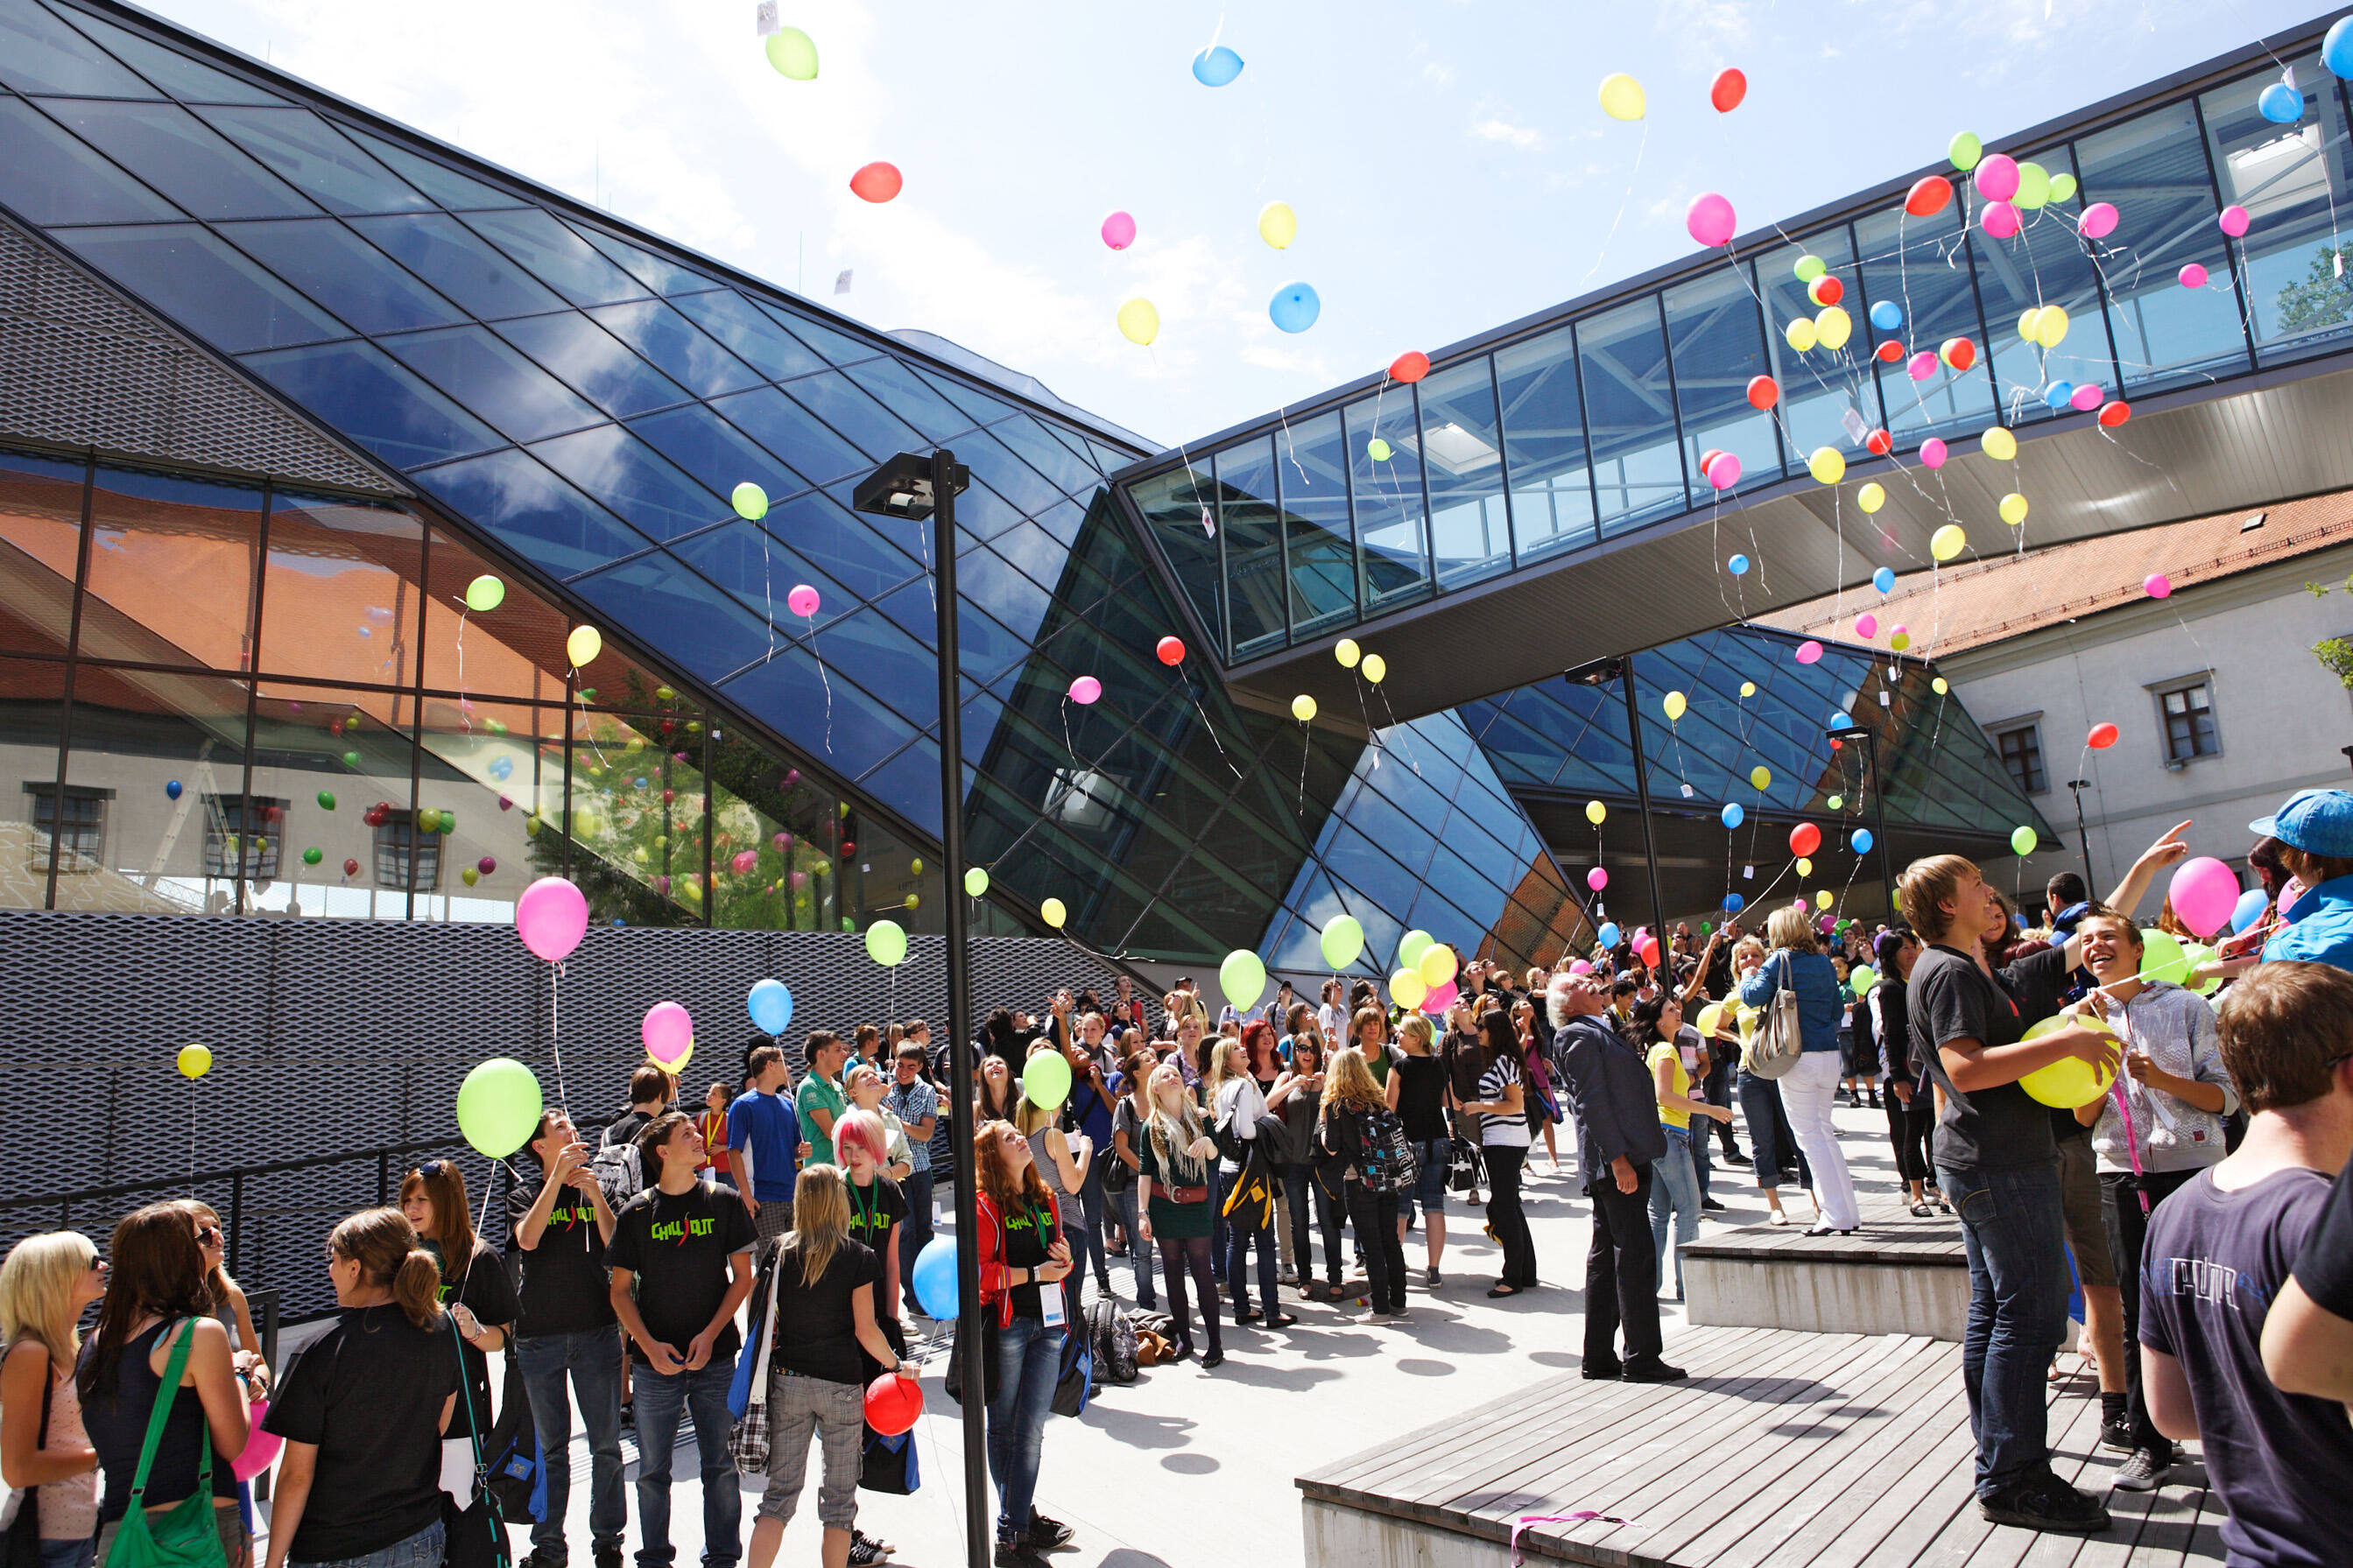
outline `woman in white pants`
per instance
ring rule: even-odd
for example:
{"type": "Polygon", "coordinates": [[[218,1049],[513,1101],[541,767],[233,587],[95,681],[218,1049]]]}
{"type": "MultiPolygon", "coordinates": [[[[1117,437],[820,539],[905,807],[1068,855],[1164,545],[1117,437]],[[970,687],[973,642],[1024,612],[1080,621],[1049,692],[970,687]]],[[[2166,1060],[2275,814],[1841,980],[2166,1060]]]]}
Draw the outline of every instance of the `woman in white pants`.
{"type": "Polygon", "coordinates": [[[1852,1180],[1838,1146],[1831,1110],[1842,1071],[1839,1036],[1844,1005],[1831,960],[1821,952],[1813,922],[1803,909],[1787,905],[1772,912],[1766,928],[1771,949],[1760,968],[1743,975],[1738,990],[1744,1005],[1769,1009],[1777,992],[1787,988],[1796,994],[1802,1045],[1800,1061],[1778,1081],[1781,1099],[1798,1144],[1810,1167],[1820,1218],[1806,1235],[1850,1234],[1860,1225],[1852,1180]]]}

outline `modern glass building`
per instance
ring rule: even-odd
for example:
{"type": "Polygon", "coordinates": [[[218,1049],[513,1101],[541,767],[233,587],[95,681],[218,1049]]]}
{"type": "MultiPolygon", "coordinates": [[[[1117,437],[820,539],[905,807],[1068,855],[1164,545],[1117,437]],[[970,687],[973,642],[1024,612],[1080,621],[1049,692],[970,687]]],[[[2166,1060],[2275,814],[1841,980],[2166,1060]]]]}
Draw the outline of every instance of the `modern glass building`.
{"type": "MultiPolygon", "coordinates": [[[[1746,299],[1698,280],[1451,359],[1419,388],[1365,388],[1187,468],[1157,467],[1126,433],[949,352],[880,334],[133,11],[94,0],[0,0],[0,742],[15,778],[0,821],[0,902],[13,909],[498,921],[531,877],[561,870],[586,887],[600,921],[830,931],[890,916],[922,932],[941,922],[936,664],[928,531],[851,512],[852,486],[891,454],[949,447],[975,477],[958,509],[964,811],[970,858],[991,873],[978,930],[1040,933],[1039,902],[1060,899],[1071,935],[1099,952],[1191,966],[1244,946],[1297,971],[1318,968],[1314,932],[1343,909],[1365,921],[1372,973],[1409,926],[1513,963],[1547,960],[1590,931],[1582,801],[1697,816],[1743,799],[1760,821],[1852,817],[1862,803],[1822,727],[1839,710],[1879,732],[1889,822],[1982,854],[2034,815],[1920,666],[1851,650],[1799,671],[1770,633],[1718,633],[1636,657],[1645,770],[1637,779],[1624,711],[1566,679],[1494,695],[1467,668],[1454,706],[1398,716],[1376,686],[1304,725],[1227,682],[1229,665],[1690,504],[1683,449],[1725,440],[1697,398],[1747,363],[1677,368],[1676,321],[1746,299]],[[1650,397],[1595,381],[1597,333],[1650,397]],[[1666,689],[1690,694],[1681,723],[1648,722],[1666,689]],[[603,650],[576,668],[565,645],[589,625],[603,650]],[[1754,755],[1777,779],[1759,798],[1744,784],[1754,755]],[[469,587],[489,575],[504,597],[470,610],[469,587]],[[730,504],[745,482],[768,497],[756,517],[730,504]]],[[[1700,876],[1670,875],[1670,914],[1718,907],[1719,844],[1700,876]]],[[[2313,338],[2242,341],[2243,370],[2313,338]]]]}

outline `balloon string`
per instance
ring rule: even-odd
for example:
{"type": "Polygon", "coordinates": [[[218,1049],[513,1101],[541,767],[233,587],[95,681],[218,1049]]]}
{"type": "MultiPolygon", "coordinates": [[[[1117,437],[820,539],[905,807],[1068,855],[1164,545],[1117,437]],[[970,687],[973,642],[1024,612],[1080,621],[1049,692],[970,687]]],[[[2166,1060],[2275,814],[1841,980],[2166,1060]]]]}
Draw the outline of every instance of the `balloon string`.
{"type": "Polygon", "coordinates": [[[1066,750],[1077,768],[1083,770],[1087,765],[1078,757],[1072,741],[1069,720],[1070,699],[1066,694],[1061,700],[1060,706],[1060,715],[1065,737],[1066,750]]]}
{"type": "Polygon", "coordinates": [[[1297,813],[1299,818],[1303,824],[1304,815],[1304,787],[1312,740],[1312,730],[1310,724],[1302,721],[1303,747],[1297,813]]]}
{"type": "Polygon", "coordinates": [[[568,1094],[565,1084],[557,1027],[559,979],[563,970],[561,961],[551,963],[550,1046],[558,1081],[558,1106],[568,1121],[568,1094]]]}
{"type": "Polygon", "coordinates": [[[1409,763],[1419,777],[1422,776],[1410,741],[1410,730],[1398,724],[1385,691],[1381,691],[1381,699],[1388,721],[1388,728],[1398,730],[1409,763]]]}
{"type": "Polygon", "coordinates": [[[825,749],[828,757],[832,754],[830,738],[832,702],[829,681],[822,656],[816,640],[814,612],[803,616],[808,626],[807,644],[818,667],[826,702],[824,739],[825,749]]]}
{"type": "Polygon", "coordinates": [[[452,595],[462,605],[455,645],[457,685],[459,696],[461,722],[466,732],[470,735],[471,706],[466,696],[463,638],[470,608],[461,595],[452,595]]]}
{"type": "Polygon", "coordinates": [[[1642,158],[1647,146],[1648,122],[1645,117],[1638,144],[1637,154],[1630,173],[1630,179],[1612,223],[1604,237],[1601,247],[1593,264],[1576,288],[1570,290],[1571,295],[1580,293],[1600,267],[1620,223],[1633,190],[1638,183],[1642,158]]]}

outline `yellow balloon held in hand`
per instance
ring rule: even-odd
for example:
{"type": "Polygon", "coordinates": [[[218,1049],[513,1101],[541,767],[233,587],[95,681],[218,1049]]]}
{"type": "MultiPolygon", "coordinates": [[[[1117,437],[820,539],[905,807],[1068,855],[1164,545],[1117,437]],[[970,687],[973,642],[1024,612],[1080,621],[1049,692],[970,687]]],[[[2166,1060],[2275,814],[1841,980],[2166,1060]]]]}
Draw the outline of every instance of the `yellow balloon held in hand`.
{"type": "Polygon", "coordinates": [[[1296,237],[1298,224],[1294,211],[1286,203],[1275,201],[1269,203],[1262,208],[1258,219],[1258,232],[1266,244],[1276,249],[1286,249],[1296,237]]]}
{"type": "Polygon", "coordinates": [[[1585,808],[1585,815],[1589,823],[1598,826],[1605,821],[1607,815],[1607,808],[1603,802],[1593,800],[1588,802],[1585,808]]]}
{"type": "Polygon", "coordinates": [[[2021,493],[2011,492],[2002,497],[1998,508],[2000,517],[2004,522],[2013,526],[2021,525],[2028,515],[2029,506],[2027,500],[2021,493]]]}
{"type": "Polygon", "coordinates": [[[1603,111],[1613,119],[1623,122],[1643,120],[1646,110],[1646,95],[1641,83],[1630,74],[1620,72],[1606,76],[1599,88],[1599,100],[1603,111]]]}
{"type": "Polygon", "coordinates": [[[1385,658],[1377,654],[1366,654],[1362,658],[1360,667],[1366,679],[1370,683],[1377,685],[1385,679],[1387,668],[1385,658]]]}
{"type": "Polygon", "coordinates": [[[1344,637],[1335,644],[1334,651],[1336,662],[1343,668],[1353,668],[1358,665],[1361,656],[1360,647],[1354,639],[1344,637]]]}
{"type": "Polygon", "coordinates": [[[1308,694],[1300,694],[1294,698],[1291,705],[1291,710],[1294,718],[1303,722],[1311,722],[1316,715],[1318,710],[1314,699],[1308,694]]]}
{"type": "Polygon", "coordinates": [[[1147,300],[1139,297],[1129,300],[1120,306],[1116,318],[1119,330],[1129,341],[1142,346],[1148,346],[1155,340],[1160,327],[1160,320],[1155,307],[1147,300]]]}
{"type": "MultiPolygon", "coordinates": [[[[2053,1109],[2072,1110],[2093,1103],[2105,1095],[2114,1080],[2114,1073],[2096,1070],[2078,1058],[2067,1057],[2028,1074],[2018,1081],[2032,1099],[2053,1109]]],[[[2114,1033],[2104,1021],[2096,1017],[2073,1018],[2063,1016],[2045,1019],[2028,1028],[2021,1040],[2028,1043],[2064,1028],[2082,1026],[2105,1033],[2114,1033]]]]}
{"type": "Polygon", "coordinates": [[[1886,500],[1886,492],[1882,485],[1874,481],[1862,485],[1857,495],[1857,504],[1865,514],[1873,514],[1882,509],[1886,500]]]}
{"type": "Polygon", "coordinates": [[[1687,700],[1685,694],[1678,689],[1666,693],[1662,703],[1663,710],[1671,722],[1678,721],[1687,710],[1687,700]]]}
{"type": "Polygon", "coordinates": [[[1981,447],[1988,456],[2000,461],[2010,461],[2017,456],[2017,443],[2014,436],[2008,428],[1994,426],[1986,430],[1981,437],[1981,447]]]}
{"type": "Polygon", "coordinates": [[[1966,533],[1957,524],[1948,524],[1939,527],[1931,536],[1930,545],[1932,556],[1938,562],[1948,562],[1957,558],[1967,546],[1966,533]]]}
{"type": "Polygon", "coordinates": [[[1846,466],[1844,457],[1834,447],[1823,446],[1814,449],[1808,460],[1809,471],[1818,482],[1827,485],[1837,484],[1844,476],[1846,466]]]}

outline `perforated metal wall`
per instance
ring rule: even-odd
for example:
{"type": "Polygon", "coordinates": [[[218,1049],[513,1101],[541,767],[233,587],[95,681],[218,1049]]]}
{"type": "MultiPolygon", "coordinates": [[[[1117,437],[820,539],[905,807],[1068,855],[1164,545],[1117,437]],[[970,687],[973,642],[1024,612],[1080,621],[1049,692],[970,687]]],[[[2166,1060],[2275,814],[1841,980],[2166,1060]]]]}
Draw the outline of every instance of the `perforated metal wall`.
{"type": "MultiPolygon", "coordinates": [[[[453,1099],[466,1070],[487,1058],[513,1055],[533,1067],[551,1102],[557,1099],[556,1053],[550,1041],[550,975],[505,926],[0,911],[8,983],[0,992],[1,1071],[12,1087],[11,1137],[0,1141],[0,1201],[123,1184],[153,1184],[141,1193],[65,1207],[0,1208],[0,1249],[26,1233],[68,1224],[98,1238],[139,1203],[188,1194],[190,1173],[445,1138],[457,1153],[453,1099]],[[212,1072],[192,1084],[174,1071],[175,1052],[192,1040],[214,1050],[212,1072]]],[[[794,1057],[807,1028],[924,1016],[944,1038],[945,940],[916,936],[895,972],[873,964],[856,933],[593,929],[561,975],[554,1013],[567,1100],[578,1121],[600,1123],[624,1108],[627,1076],[643,1058],[638,1021],[654,1000],[678,1000],[697,1020],[697,1055],[682,1075],[688,1097],[736,1076],[753,1028],[744,1001],[754,980],[774,975],[791,987],[797,1006],[785,1041],[794,1057]]],[[[246,1178],[237,1205],[237,1273],[248,1289],[279,1288],[290,1315],[324,1310],[330,1299],[317,1248],[334,1219],[379,1200],[374,1157],[306,1171],[246,1178]]],[[[1114,971],[1072,943],[1028,938],[973,941],[973,1003],[1042,1009],[1056,985],[1111,987],[1114,971]]],[[[216,1181],[196,1194],[228,1216],[230,1184],[216,1181]]],[[[488,1165],[468,1154],[468,1182],[479,1204],[488,1165]]]]}
{"type": "Polygon", "coordinates": [[[13,223],[0,217],[0,434],[101,452],[385,493],[404,493],[145,312],[127,304],[13,223]]]}

